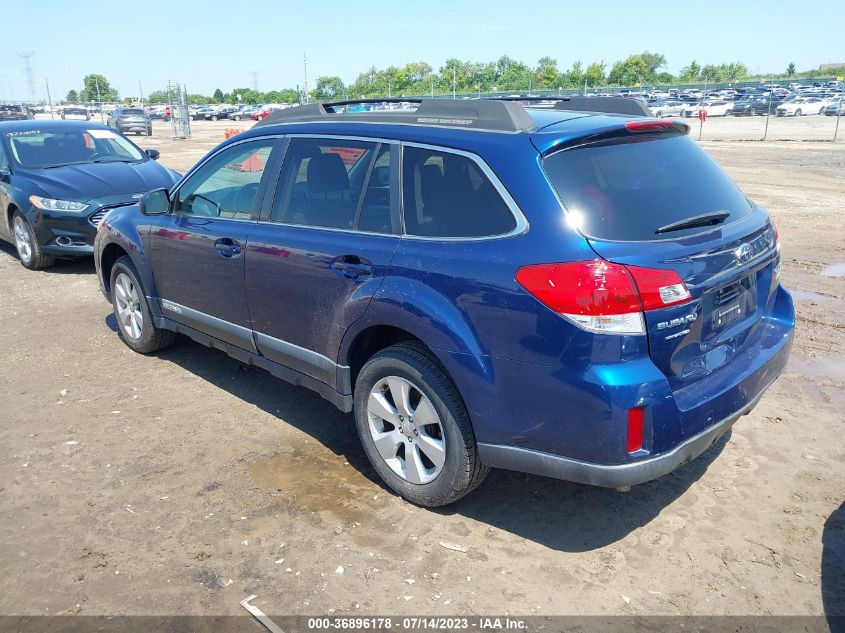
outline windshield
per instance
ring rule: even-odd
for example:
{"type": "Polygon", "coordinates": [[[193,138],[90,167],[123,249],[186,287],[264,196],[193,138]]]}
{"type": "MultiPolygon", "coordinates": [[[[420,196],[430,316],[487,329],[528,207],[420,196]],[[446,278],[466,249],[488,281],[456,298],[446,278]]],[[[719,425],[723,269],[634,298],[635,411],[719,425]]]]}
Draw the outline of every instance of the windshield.
{"type": "Polygon", "coordinates": [[[74,164],[102,162],[138,162],[144,159],[142,152],[129,141],[113,131],[104,129],[78,130],[65,130],[60,131],[38,130],[9,132],[5,134],[11,154],[17,163],[26,168],[40,168],[74,164]]]}
{"type": "Polygon", "coordinates": [[[729,224],[750,212],[750,204],[738,188],[706,153],[686,135],[659,138],[629,138],[559,151],[544,159],[543,166],[567,210],[567,219],[589,237],[619,241],[645,241],[680,237],[701,231],[701,227],[672,232],[656,232],[660,228],[707,214],[726,213],[723,224],[729,224]]]}

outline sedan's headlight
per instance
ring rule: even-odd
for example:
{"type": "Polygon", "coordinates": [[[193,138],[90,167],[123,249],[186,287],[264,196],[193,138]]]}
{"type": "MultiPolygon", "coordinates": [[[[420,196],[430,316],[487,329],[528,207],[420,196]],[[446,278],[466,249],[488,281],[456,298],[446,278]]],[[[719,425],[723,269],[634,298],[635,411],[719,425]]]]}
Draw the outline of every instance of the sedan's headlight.
{"type": "Polygon", "coordinates": [[[35,207],[42,210],[57,211],[83,211],[88,208],[89,204],[74,201],[50,199],[33,195],[28,198],[35,207]]]}

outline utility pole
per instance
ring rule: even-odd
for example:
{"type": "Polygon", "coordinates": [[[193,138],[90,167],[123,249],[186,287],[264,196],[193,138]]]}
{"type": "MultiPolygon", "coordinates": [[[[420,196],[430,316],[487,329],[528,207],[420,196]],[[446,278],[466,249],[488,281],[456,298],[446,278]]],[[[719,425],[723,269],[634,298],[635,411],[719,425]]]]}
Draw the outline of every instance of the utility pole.
{"type": "Polygon", "coordinates": [[[588,95],[587,94],[587,79],[585,76],[584,89],[584,96],[588,95]]]}
{"type": "Polygon", "coordinates": [[[253,90],[258,93],[258,76],[260,73],[260,71],[251,71],[253,90]]]}
{"type": "Polygon", "coordinates": [[[33,71],[31,63],[31,59],[35,52],[30,52],[28,53],[19,53],[18,55],[23,61],[23,72],[30,95],[31,102],[37,101],[37,95],[33,75],[33,71]]]}
{"type": "Polygon", "coordinates": [[[308,101],[308,88],[307,61],[307,57],[306,52],[303,52],[304,76],[304,100],[306,104],[308,101]]]}
{"type": "Polygon", "coordinates": [[[104,123],[102,103],[99,86],[99,81],[95,77],[95,85],[97,94],[98,108],[100,112],[101,119],[101,123],[104,123]]]}
{"type": "Polygon", "coordinates": [[[52,119],[54,119],[54,115],[53,110],[50,90],[48,80],[45,76],[45,85],[47,94],[48,106],[50,110],[51,118],[52,119]]]}
{"type": "Polygon", "coordinates": [[[139,79],[139,88],[140,102],[142,108],[144,104],[144,97],[141,82],[139,79]]]}

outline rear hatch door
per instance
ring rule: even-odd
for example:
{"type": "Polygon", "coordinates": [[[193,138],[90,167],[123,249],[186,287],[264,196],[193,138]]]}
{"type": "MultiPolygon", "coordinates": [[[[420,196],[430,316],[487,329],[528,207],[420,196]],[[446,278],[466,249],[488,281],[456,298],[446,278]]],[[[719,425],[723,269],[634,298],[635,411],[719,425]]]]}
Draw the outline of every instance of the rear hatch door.
{"type": "MultiPolygon", "coordinates": [[[[688,137],[671,129],[663,133],[629,134],[552,153],[544,159],[544,168],[565,206],[568,222],[576,224],[599,257],[628,266],[675,271],[692,294],[692,301],[645,312],[650,357],[677,393],[726,366],[761,335],[762,317],[771,306],[777,282],[775,268],[778,261],[776,236],[767,212],[751,203],[710,157],[688,137]]],[[[681,393],[676,400],[681,409],[686,405],[681,393]]],[[[698,429],[684,429],[690,435],[698,429]]]]}

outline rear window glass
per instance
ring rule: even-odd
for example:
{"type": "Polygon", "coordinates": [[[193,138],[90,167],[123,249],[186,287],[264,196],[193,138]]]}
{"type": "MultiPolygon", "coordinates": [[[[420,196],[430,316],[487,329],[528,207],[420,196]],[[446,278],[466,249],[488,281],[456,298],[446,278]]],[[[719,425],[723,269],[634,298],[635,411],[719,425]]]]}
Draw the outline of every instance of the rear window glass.
{"type": "Polygon", "coordinates": [[[144,115],[144,111],[140,109],[124,109],[123,111],[122,109],[122,114],[127,115],[144,115]]]}
{"type": "Polygon", "coordinates": [[[722,225],[735,221],[750,212],[750,204],[740,190],[711,158],[687,135],[657,139],[620,141],[560,151],[547,157],[543,163],[549,178],[566,207],[570,219],[585,235],[599,239],[630,241],[669,239],[703,231],[701,227],[658,233],[657,229],[698,216],[720,212],[729,212],[722,225]]]}

